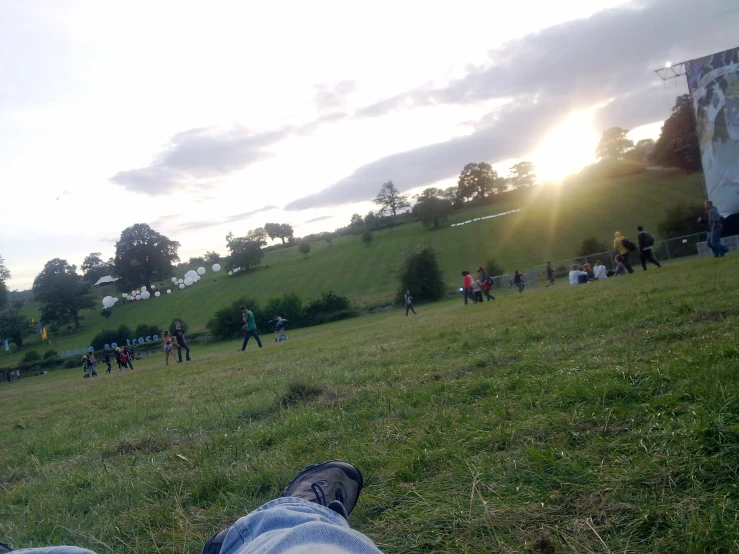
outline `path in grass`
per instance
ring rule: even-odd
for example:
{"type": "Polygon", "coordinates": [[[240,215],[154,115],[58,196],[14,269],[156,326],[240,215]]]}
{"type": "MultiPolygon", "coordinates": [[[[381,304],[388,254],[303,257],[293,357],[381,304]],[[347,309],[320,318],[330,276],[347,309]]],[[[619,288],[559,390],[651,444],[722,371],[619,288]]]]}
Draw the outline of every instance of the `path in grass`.
{"type": "Polygon", "coordinates": [[[736,502],[739,420],[737,326],[739,299],[739,258],[700,260],[594,284],[533,291],[478,306],[451,302],[419,307],[419,316],[406,318],[399,310],[292,333],[290,342],[236,354],[237,342],[193,348],[194,362],[164,367],[159,359],[146,360],[132,372],[84,380],[76,369],[0,386],[0,489],[0,537],[16,546],[72,542],[103,552],[197,552],[206,536],[276,495],[301,466],[325,458],[346,458],[361,467],[368,483],[351,521],[387,552],[523,552],[541,538],[552,540],[559,552],[730,552],[739,550],[736,502]]]}

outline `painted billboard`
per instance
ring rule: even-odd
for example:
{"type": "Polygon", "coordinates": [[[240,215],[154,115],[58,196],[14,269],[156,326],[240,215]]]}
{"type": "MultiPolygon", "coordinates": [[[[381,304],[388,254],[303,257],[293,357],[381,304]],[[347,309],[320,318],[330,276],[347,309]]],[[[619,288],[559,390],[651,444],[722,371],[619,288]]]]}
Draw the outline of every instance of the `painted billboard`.
{"type": "Polygon", "coordinates": [[[698,137],[708,196],[718,208],[723,217],[739,212],[739,48],[734,48],[729,50],[686,62],[686,74],[696,117],[698,137]]]}

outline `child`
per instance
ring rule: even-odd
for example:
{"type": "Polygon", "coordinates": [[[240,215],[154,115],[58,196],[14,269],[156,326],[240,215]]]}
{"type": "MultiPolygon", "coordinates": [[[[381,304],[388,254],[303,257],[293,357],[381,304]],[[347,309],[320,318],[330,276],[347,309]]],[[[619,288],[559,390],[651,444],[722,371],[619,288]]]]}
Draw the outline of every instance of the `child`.
{"type": "Polygon", "coordinates": [[[413,312],[415,316],[417,314],[416,313],[413,307],[412,302],[412,297],[409,289],[407,289],[404,297],[406,306],[406,318],[408,315],[409,310],[413,312]]]}
{"type": "Polygon", "coordinates": [[[483,303],[482,286],[479,280],[473,276],[472,279],[472,285],[473,293],[476,303],[478,302],[483,303]]]}
{"type": "Polygon", "coordinates": [[[172,339],[168,330],[164,332],[164,344],[165,360],[165,364],[168,365],[168,361],[170,354],[172,351],[172,339]]]}
{"type": "Polygon", "coordinates": [[[522,293],[524,289],[525,285],[523,278],[521,274],[519,274],[518,270],[515,270],[514,277],[514,285],[518,286],[519,292],[520,293],[522,293]]]}
{"type": "Polygon", "coordinates": [[[491,291],[493,287],[493,283],[492,279],[488,276],[488,278],[483,281],[482,284],[483,291],[488,301],[493,300],[495,300],[495,297],[490,294],[490,290],[491,291]]]}
{"type": "Polygon", "coordinates": [[[272,321],[276,322],[275,323],[275,342],[278,342],[278,335],[279,334],[281,338],[279,340],[288,340],[286,333],[287,320],[278,315],[275,315],[272,321]]]}
{"type": "Polygon", "coordinates": [[[110,355],[109,351],[105,350],[105,356],[104,361],[107,365],[107,368],[106,373],[111,373],[111,362],[110,355]]]}

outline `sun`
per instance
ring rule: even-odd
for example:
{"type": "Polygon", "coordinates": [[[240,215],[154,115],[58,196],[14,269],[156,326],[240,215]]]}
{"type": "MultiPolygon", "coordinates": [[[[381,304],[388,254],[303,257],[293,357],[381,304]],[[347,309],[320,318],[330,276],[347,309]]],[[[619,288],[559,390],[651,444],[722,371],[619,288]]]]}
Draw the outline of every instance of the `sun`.
{"type": "Polygon", "coordinates": [[[539,144],[530,156],[536,167],[539,182],[558,181],[570,174],[577,172],[585,166],[595,161],[595,151],[599,138],[593,124],[594,110],[584,110],[570,113],[563,122],[551,131],[539,144]]]}

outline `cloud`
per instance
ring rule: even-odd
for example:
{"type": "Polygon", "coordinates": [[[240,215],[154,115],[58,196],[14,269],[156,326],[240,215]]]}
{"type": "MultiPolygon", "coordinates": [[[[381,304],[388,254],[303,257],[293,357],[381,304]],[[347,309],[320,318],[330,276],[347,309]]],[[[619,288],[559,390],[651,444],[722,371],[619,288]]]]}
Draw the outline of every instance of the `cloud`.
{"type": "Polygon", "coordinates": [[[206,220],[186,222],[181,224],[176,228],[180,231],[191,230],[197,230],[215,226],[238,222],[260,213],[277,209],[277,206],[271,205],[250,211],[227,216],[218,220],[206,220]]]}
{"type": "Polygon", "coordinates": [[[326,84],[316,85],[316,93],[314,97],[314,102],[319,111],[333,111],[344,106],[349,98],[357,89],[357,85],[355,81],[349,80],[343,80],[331,86],[326,84]]]}
{"type": "Polygon", "coordinates": [[[509,101],[504,107],[480,118],[470,135],[388,156],[359,167],[350,175],[319,192],[291,202],[285,209],[300,210],[321,206],[333,206],[367,199],[374,196],[382,182],[392,179],[401,190],[407,190],[457,175],[461,168],[470,161],[487,161],[493,163],[525,155],[535,147],[544,133],[570,111],[604,104],[597,116],[603,125],[631,128],[667,117],[676,93],[666,96],[661,81],[652,71],[669,60],[682,60],[735,46],[739,17],[735,0],[714,0],[708,3],[689,0],[645,0],[597,13],[589,18],[570,21],[506,43],[490,51],[488,62],[441,87],[428,85],[395,96],[357,110],[354,117],[379,117],[395,111],[440,105],[480,105],[492,101],[509,101]]]}
{"type": "Polygon", "coordinates": [[[166,147],[148,166],[119,172],[112,177],[111,181],[131,191],[152,195],[164,195],[183,188],[200,190],[213,186],[215,179],[244,169],[250,165],[271,157],[270,147],[291,135],[292,128],[285,128],[275,131],[261,132],[255,133],[238,125],[228,129],[213,127],[192,129],[175,135],[166,147]]]}
{"type": "Polygon", "coordinates": [[[316,217],[305,221],[304,224],[307,224],[321,221],[329,219],[330,219],[334,216],[324,215],[322,216],[316,217]]]}

